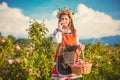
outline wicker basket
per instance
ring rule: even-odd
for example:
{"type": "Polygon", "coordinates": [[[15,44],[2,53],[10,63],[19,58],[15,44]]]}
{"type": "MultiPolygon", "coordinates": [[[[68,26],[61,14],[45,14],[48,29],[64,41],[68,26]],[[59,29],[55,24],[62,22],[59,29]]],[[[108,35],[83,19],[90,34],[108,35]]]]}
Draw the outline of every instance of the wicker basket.
{"type": "Polygon", "coordinates": [[[89,64],[76,65],[70,65],[72,72],[72,73],[77,74],[89,74],[91,71],[92,63],[87,63],[89,64]]]}

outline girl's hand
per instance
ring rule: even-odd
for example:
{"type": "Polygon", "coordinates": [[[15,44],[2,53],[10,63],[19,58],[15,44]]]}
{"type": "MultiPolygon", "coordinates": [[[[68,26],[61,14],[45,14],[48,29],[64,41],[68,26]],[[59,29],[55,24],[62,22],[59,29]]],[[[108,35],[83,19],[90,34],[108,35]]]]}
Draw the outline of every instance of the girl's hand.
{"type": "Polygon", "coordinates": [[[59,27],[61,27],[62,28],[65,24],[66,23],[62,21],[60,22],[59,23],[59,27]]]}
{"type": "Polygon", "coordinates": [[[80,44],[79,46],[80,50],[84,51],[83,50],[85,49],[85,45],[84,44],[80,44]]]}
{"type": "Polygon", "coordinates": [[[81,50],[84,50],[85,49],[85,45],[83,44],[79,45],[81,46],[81,50]]]}

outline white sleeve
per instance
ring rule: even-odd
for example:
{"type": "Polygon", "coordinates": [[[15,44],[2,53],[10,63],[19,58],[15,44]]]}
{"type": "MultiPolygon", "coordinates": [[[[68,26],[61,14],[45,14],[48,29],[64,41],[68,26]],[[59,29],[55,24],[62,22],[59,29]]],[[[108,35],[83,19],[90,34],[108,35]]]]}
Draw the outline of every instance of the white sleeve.
{"type": "Polygon", "coordinates": [[[54,31],[53,36],[53,42],[57,43],[61,43],[62,41],[62,29],[58,28],[54,31]]]}

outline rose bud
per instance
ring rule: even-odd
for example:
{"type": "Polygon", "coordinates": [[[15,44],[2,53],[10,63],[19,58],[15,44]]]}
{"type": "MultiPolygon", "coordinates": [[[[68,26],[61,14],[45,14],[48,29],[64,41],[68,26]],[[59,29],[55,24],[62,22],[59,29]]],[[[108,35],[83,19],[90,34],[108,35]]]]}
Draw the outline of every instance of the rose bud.
{"type": "Polygon", "coordinates": [[[99,66],[99,64],[96,64],[95,67],[98,68],[99,66]]]}
{"type": "Polygon", "coordinates": [[[41,72],[40,71],[39,69],[37,73],[40,75],[41,72]]]}
{"type": "Polygon", "coordinates": [[[13,62],[13,60],[9,59],[8,61],[8,65],[9,63],[11,65],[13,62]]]}
{"type": "Polygon", "coordinates": [[[31,70],[30,68],[28,71],[29,74],[32,74],[33,72],[32,68],[31,70]]]}
{"type": "Polygon", "coordinates": [[[17,51],[21,50],[20,46],[18,44],[15,48],[17,49],[15,50],[19,50],[17,51]]]}
{"type": "Polygon", "coordinates": [[[5,40],[3,39],[0,41],[3,43],[5,43],[5,40]]]}

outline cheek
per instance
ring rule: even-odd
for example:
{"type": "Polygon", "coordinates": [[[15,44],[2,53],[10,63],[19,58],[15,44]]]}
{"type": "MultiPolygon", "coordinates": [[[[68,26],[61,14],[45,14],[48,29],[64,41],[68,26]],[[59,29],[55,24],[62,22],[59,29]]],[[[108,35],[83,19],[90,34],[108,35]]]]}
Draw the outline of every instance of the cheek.
{"type": "Polygon", "coordinates": [[[69,21],[66,21],[67,26],[69,23],[69,21]]]}
{"type": "Polygon", "coordinates": [[[66,21],[65,26],[68,26],[70,24],[67,22],[66,21]]]}
{"type": "Polygon", "coordinates": [[[68,19],[67,22],[68,24],[70,21],[70,19],[68,19]]]}

